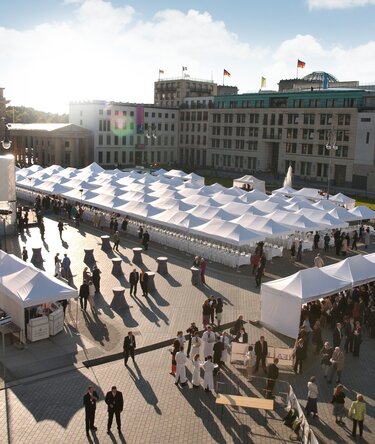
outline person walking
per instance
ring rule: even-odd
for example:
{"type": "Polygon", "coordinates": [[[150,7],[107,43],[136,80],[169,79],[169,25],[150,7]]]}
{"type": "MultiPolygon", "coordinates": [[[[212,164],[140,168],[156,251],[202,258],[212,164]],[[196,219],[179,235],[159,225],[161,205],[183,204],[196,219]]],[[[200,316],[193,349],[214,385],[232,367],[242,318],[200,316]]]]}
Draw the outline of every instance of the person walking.
{"type": "Polygon", "coordinates": [[[55,277],[61,278],[61,260],[59,256],[59,252],[58,254],[57,252],[54,258],[55,268],[55,277]]]}
{"type": "Polygon", "coordinates": [[[39,225],[40,232],[41,236],[41,238],[44,242],[45,238],[45,226],[43,220],[39,225]]]}
{"type": "Polygon", "coordinates": [[[268,345],[266,341],[265,340],[264,336],[261,336],[259,340],[255,343],[255,347],[256,361],[254,372],[258,372],[260,362],[262,362],[262,366],[265,373],[267,372],[266,367],[266,358],[268,354],[268,345]]]}
{"type": "Polygon", "coordinates": [[[279,370],[277,366],[278,362],[279,362],[278,358],[274,358],[273,363],[272,363],[268,366],[267,373],[266,397],[267,398],[272,398],[273,396],[273,390],[279,375],[279,370]]]}
{"type": "Polygon", "coordinates": [[[363,429],[364,419],[366,412],[366,406],[363,395],[357,393],[356,401],[353,401],[350,407],[348,416],[352,419],[353,423],[352,434],[353,437],[356,437],[357,425],[359,426],[359,436],[362,437],[363,435],[363,429]]]}
{"type": "Polygon", "coordinates": [[[64,225],[61,219],[60,219],[58,223],[58,229],[60,238],[62,241],[62,235],[64,227],[64,225]]]}
{"type": "Polygon", "coordinates": [[[342,418],[346,416],[345,401],[345,395],[342,384],[338,384],[334,390],[334,391],[331,403],[333,404],[333,414],[335,417],[336,424],[345,425],[342,418]]]}
{"type": "Polygon", "coordinates": [[[294,350],[295,362],[293,369],[296,375],[299,369],[299,374],[302,374],[302,370],[303,362],[306,356],[306,351],[304,341],[301,337],[297,342],[294,350]]]}
{"type": "Polygon", "coordinates": [[[89,296],[89,286],[85,280],[80,287],[79,294],[80,303],[81,309],[82,311],[86,311],[87,307],[87,303],[89,296]]]}
{"type": "Polygon", "coordinates": [[[133,331],[129,331],[127,336],[124,339],[123,347],[124,359],[124,363],[127,368],[127,364],[129,357],[129,355],[132,359],[134,364],[135,362],[135,356],[136,342],[135,337],[132,332],[133,331]]]}
{"type": "Polygon", "coordinates": [[[92,272],[92,280],[95,287],[95,292],[98,293],[100,292],[100,284],[101,276],[100,278],[101,273],[100,269],[96,266],[94,266],[92,272]]]}
{"type": "Polygon", "coordinates": [[[244,363],[245,363],[246,370],[248,381],[251,382],[253,378],[252,377],[252,376],[254,372],[256,361],[256,357],[255,352],[252,345],[250,345],[246,354],[244,363]]]}
{"type": "Polygon", "coordinates": [[[202,257],[200,261],[200,272],[201,282],[204,286],[206,283],[205,279],[206,267],[207,265],[205,259],[202,257]]]}
{"type": "Polygon", "coordinates": [[[357,250],[358,234],[358,233],[355,229],[352,236],[352,250],[357,250]]]}
{"type": "Polygon", "coordinates": [[[223,303],[222,298],[218,297],[216,300],[215,313],[216,311],[216,320],[217,326],[220,330],[221,320],[222,322],[223,308],[223,303]]]}
{"type": "Polygon", "coordinates": [[[113,240],[114,244],[113,247],[113,251],[115,251],[119,252],[120,236],[118,231],[115,231],[113,235],[113,240]]]}
{"type": "Polygon", "coordinates": [[[141,272],[139,276],[139,280],[142,291],[142,296],[147,297],[148,295],[148,281],[149,277],[147,273],[143,270],[141,270],[141,272]]]}
{"type": "Polygon", "coordinates": [[[89,293],[88,296],[88,301],[92,312],[95,313],[95,303],[94,299],[95,293],[95,287],[92,280],[90,280],[88,284],[89,293]]]}
{"type": "Polygon", "coordinates": [[[214,373],[216,376],[221,367],[222,363],[222,354],[224,349],[224,345],[220,338],[221,337],[216,335],[215,341],[213,348],[213,361],[217,366],[214,371],[214,373]]]}
{"type": "Polygon", "coordinates": [[[342,333],[341,323],[337,322],[339,323],[336,323],[336,326],[333,332],[333,347],[340,347],[343,334],[342,333]]]}
{"type": "Polygon", "coordinates": [[[193,338],[198,329],[193,321],[190,326],[186,331],[189,336],[188,337],[188,341],[187,356],[189,359],[191,349],[192,341],[193,338]]]}
{"type": "Polygon", "coordinates": [[[63,277],[69,281],[72,277],[72,275],[70,267],[71,263],[70,259],[67,255],[66,252],[62,261],[62,268],[64,272],[64,276],[63,277]]]}
{"type": "Polygon", "coordinates": [[[327,383],[331,383],[333,378],[334,378],[336,371],[337,373],[337,379],[336,383],[340,383],[342,373],[344,366],[344,354],[340,347],[335,347],[335,348],[332,354],[331,360],[332,366],[331,364],[329,375],[327,379],[327,383]]]}
{"type": "Polygon", "coordinates": [[[198,353],[193,356],[193,367],[192,382],[193,388],[197,389],[199,388],[201,383],[200,370],[201,363],[200,362],[200,356],[198,353]]]}
{"type": "Polygon", "coordinates": [[[370,231],[368,226],[364,232],[364,237],[365,249],[367,249],[370,244],[370,231]]]}
{"type": "Polygon", "coordinates": [[[221,341],[222,341],[224,346],[221,359],[222,361],[222,366],[224,366],[227,364],[228,356],[230,349],[230,339],[227,332],[225,331],[224,331],[221,337],[221,341]]]}
{"type": "Polygon", "coordinates": [[[261,284],[261,280],[264,274],[267,260],[265,252],[264,251],[261,255],[259,265],[257,270],[255,279],[257,288],[260,288],[261,284]]]}
{"type": "Polygon", "coordinates": [[[199,337],[199,333],[198,331],[199,330],[195,331],[194,336],[192,339],[191,346],[191,351],[190,355],[194,358],[195,355],[199,354],[201,345],[202,345],[203,340],[199,337]]]}
{"type": "Polygon", "coordinates": [[[138,236],[139,240],[142,240],[143,236],[143,227],[141,224],[138,229],[138,236]]]}
{"type": "Polygon", "coordinates": [[[139,280],[139,274],[135,268],[132,271],[129,276],[130,290],[130,295],[132,295],[132,293],[135,297],[137,292],[137,287],[139,280]]]}
{"type": "Polygon", "coordinates": [[[173,347],[170,351],[172,357],[171,362],[171,370],[170,375],[175,376],[176,374],[176,367],[177,365],[175,357],[176,357],[177,352],[181,351],[180,350],[180,341],[176,339],[173,343],[173,347]]]}
{"type": "Polygon", "coordinates": [[[22,257],[23,261],[27,262],[28,258],[28,254],[27,250],[25,246],[23,246],[22,255],[22,257]]]}
{"type": "Polygon", "coordinates": [[[210,306],[210,299],[206,299],[203,304],[202,307],[202,319],[203,327],[206,328],[206,327],[210,322],[211,307],[210,306]]]}
{"type": "Polygon", "coordinates": [[[91,278],[91,272],[90,274],[89,270],[87,266],[85,266],[82,273],[82,281],[84,281],[89,282],[89,281],[91,278]]]}
{"type": "Polygon", "coordinates": [[[355,326],[354,325],[354,320],[348,316],[346,316],[344,320],[343,328],[344,340],[344,350],[346,354],[350,351],[352,354],[353,350],[353,335],[355,326]]]}
{"type": "Polygon", "coordinates": [[[180,383],[181,386],[187,386],[186,367],[187,358],[185,354],[183,346],[181,346],[179,351],[177,352],[175,357],[176,363],[176,369],[175,384],[176,386],[180,383]]]}
{"type": "Polygon", "coordinates": [[[147,229],[146,229],[142,236],[142,244],[143,246],[145,251],[149,249],[148,248],[150,240],[150,236],[147,229]]]}
{"type": "Polygon", "coordinates": [[[327,252],[329,250],[330,238],[329,234],[327,232],[324,237],[324,251],[327,252]]]}
{"type": "Polygon", "coordinates": [[[186,339],[183,334],[183,331],[179,331],[177,332],[176,341],[177,339],[180,343],[180,348],[184,347],[185,343],[186,343],[186,339]]]}
{"type": "Polygon", "coordinates": [[[214,389],[214,381],[213,374],[215,367],[214,363],[212,361],[212,356],[207,356],[206,360],[202,366],[202,367],[204,371],[204,380],[203,385],[206,392],[213,391],[214,389]]]}
{"type": "Polygon", "coordinates": [[[359,321],[356,321],[353,334],[353,356],[355,357],[359,357],[360,348],[362,341],[362,331],[361,326],[359,321]]]}
{"type": "Polygon", "coordinates": [[[324,346],[323,347],[320,352],[321,358],[321,362],[324,372],[324,378],[327,378],[329,370],[332,364],[331,360],[334,349],[331,347],[329,342],[325,342],[324,346]]]}
{"type": "Polygon", "coordinates": [[[215,341],[215,333],[212,332],[211,326],[208,325],[205,332],[204,332],[202,336],[203,348],[203,354],[205,358],[206,361],[209,355],[210,356],[212,357],[213,353],[213,348],[215,341]]]}
{"type": "Polygon", "coordinates": [[[99,398],[98,393],[94,390],[93,386],[89,386],[87,392],[83,398],[83,404],[85,408],[85,417],[86,431],[86,435],[89,435],[89,430],[96,431],[97,429],[94,424],[95,420],[96,404],[99,398]]]}
{"type": "Polygon", "coordinates": [[[111,434],[111,428],[113,420],[113,416],[115,416],[116,420],[117,429],[119,434],[122,435],[121,426],[121,413],[123,410],[123,397],[122,392],[118,391],[116,386],[112,386],[111,391],[108,391],[105,397],[105,403],[107,404],[108,408],[107,434],[111,434]]]}
{"type": "Polygon", "coordinates": [[[317,403],[317,399],[319,391],[316,382],[316,377],[312,376],[309,381],[307,385],[308,390],[308,394],[307,403],[305,409],[307,417],[308,416],[312,413],[313,413],[314,417],[318,417],[317,403]]]}
{"type": "Polygon", "coordinates": [[[297,251],[296,260],[300,262],[302,262],[302,253],[303,243],[301,239],[299,242],[299,243],[297,251]]]}
{"type": "Polygon", "coordinates": [[[324,262],[320,255],[320,253],[317,253],[316,257],[314,259],[314,266],[318,268],[320,268],[324,266],[324,262]]]}
{"type": "Polygon", "coordinates": [[[315,250],[319,249],[319,245],[320,237],[319,232],[316,232],[313,239],[314,246],[314,250],[315,250]]]}

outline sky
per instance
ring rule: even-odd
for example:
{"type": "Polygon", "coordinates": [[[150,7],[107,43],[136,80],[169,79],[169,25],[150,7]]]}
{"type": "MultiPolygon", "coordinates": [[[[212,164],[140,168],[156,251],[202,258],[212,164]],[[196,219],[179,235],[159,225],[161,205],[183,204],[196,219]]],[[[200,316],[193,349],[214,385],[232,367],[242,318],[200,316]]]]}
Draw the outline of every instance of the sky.
{"type": "Polygon", "coordinates": [[[1,59],[0,86],[5,88],[4,96],[15,106],[24,105],[40,110],[61,113],[68,112],[70,101],[95,100],[152,103],[154,83],[158,78],[160,69],[164,71],[162,79],[181,77],[183,65],[188,68],[183,72],[192,78],[212,80],[223,84],[223,69],[232,75],[225,78],[225,84],[237,86],[240,93],[259,91],[262,77],[266,77],[266,90],[276,90],[279,79],[295,78],[297,74],[297,58],[307,63],[304,69],[299,69],[298,76],[302,77],[314,71],[327,71],[341,80],[358,80],[362,84],[375,83],[375,36],[374,32],[375,0],[156,0],[13,0],[8,2],[0,0],[0,55],[1,59]]]}

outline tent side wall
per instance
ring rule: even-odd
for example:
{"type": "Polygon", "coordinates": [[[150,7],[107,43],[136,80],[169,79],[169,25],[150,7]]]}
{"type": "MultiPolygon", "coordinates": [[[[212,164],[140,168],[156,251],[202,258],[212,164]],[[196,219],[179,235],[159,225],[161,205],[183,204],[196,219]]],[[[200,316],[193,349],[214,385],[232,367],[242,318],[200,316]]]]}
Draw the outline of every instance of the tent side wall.
{"type": "Polygon", "coordinates": [[[7,315],[12,317],[12,322],[16,325],[21,328],[21,334],[20,336],[21,342],[26,342],[25,329],[25,312],[24,308],[7,294],[4,288],[0,288],[0,304],[1,308],[5,311],[7,315]]]}
{"type": "Polygon", "coordinates": [[[269,286],[263,283],[261,290],[261,322],[268,328],[292,338],[297,338],[298,334],[301,309],[301,300],[297,298],[276,290],[269,286]]]}

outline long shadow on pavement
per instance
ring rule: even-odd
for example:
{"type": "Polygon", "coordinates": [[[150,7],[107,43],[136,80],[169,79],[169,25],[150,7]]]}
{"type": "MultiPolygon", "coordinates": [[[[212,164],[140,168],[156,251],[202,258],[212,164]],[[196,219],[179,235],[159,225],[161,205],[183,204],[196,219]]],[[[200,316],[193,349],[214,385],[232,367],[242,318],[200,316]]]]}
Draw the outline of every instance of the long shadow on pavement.
{"type": "Polygon", "coordinates": [[[152,388],[151,384],[146,380],[145,380],[139,367],[137,363],[134,364],[136,373],[129,367],[128,368],[129,373],[135,384],[140,393],[148,404],[152,405],[155,411],[159,415],[163,415],[158,405],[159,401],[155,393],[152,388]]]}

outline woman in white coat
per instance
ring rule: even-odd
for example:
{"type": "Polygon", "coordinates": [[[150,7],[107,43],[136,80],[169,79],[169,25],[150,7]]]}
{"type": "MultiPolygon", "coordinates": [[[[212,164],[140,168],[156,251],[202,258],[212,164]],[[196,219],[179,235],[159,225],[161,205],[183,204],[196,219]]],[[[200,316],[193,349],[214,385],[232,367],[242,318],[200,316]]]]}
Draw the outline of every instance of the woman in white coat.
{"type": "Polygon", "coordinates": [[[211,326],[207,326],[207,328],[205,332],[204,332],[202,336],[203,346],[203,355],[206,360],[208,356],[212,356],[213,354],[213,348],[215,341],[216,343],[215,333],[211,331],[211,326]]]}
{"type": "Polygon", "coordinates": [[[192,380],[192,384],[195,389],[197,389],[199,388],[201,383],[200,370],[201,363],[199,359],[200,357],[200,355],[199,354],[195,354],[193,357],[193,369],[192,380]]]}
{"type": "Polygon", "coordinates": [[[202,344],[202,340],[199,336],[199,332],[194,333],[194,337],[192,339],[190,356],[191,356],[194,361],[195,354],[196,355],[200,353],[200,348],[202,344]]]}
{"type": "Polygon", "coordinates": [[[187,358],[184,352],[183,351],[183,347],[181,347],[180,351],[176,353],[175,359],[176,361],[176,367],[175,384],[176,386],[179,382],[184,387],[187,383],[186,370],[186,366],[187,358]]]}
{"type": "Polygon", "coordinates": [[[230,340],[228,335],[227,332],[224,332],[220,339],[223,343],[224,347],[221,358],[222,364],[226,365],[227,364],[229,349],[230,351],[230,340]]]}
{"type": "Polygon", "coordinates": [[[208,356],[207,359],[202,366],[204,370],[204,382],[203,384],[206,392],[215,390],[214,389],[214,385],[213,374],[215,367],[214,363],[212,361],[212,356],[208,356]]]}

